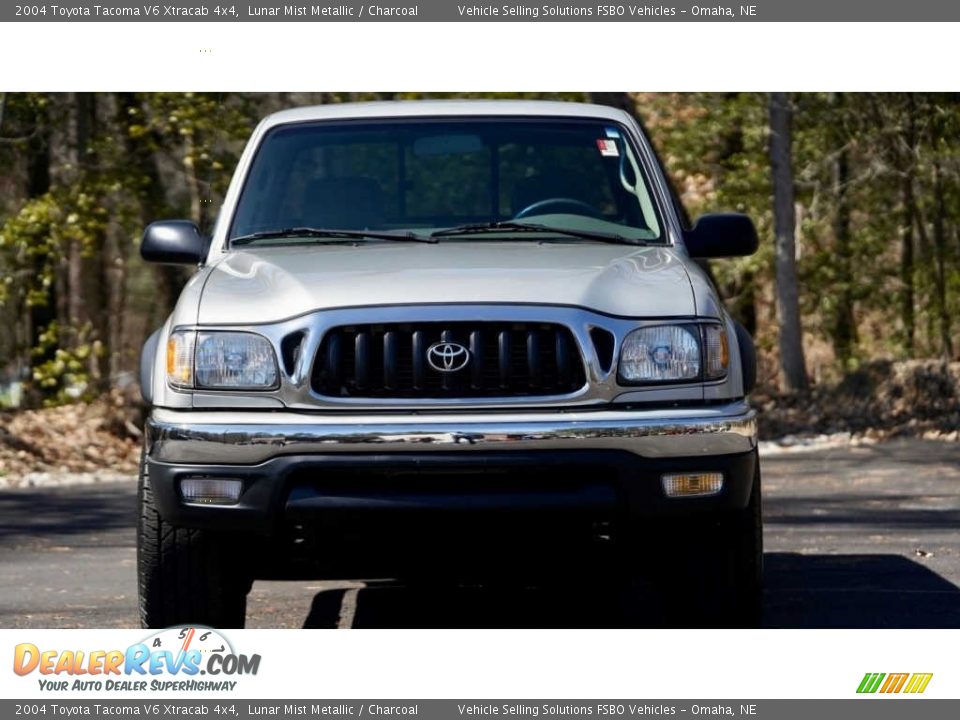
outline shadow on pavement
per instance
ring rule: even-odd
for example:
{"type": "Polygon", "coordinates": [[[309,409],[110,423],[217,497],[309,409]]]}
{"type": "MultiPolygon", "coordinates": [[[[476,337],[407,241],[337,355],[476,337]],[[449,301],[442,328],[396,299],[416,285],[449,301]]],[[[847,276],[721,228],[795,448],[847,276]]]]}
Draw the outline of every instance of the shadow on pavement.
{"type": "Polygon", "coordinates": [[[766,555],[765,626],[787,628],[960,628],[960,588],[926,567],[903,556],[892,554],[864,555],[808,555],[779,553],[766,555]]]}
{"type": "Polygon", "coordinates": [[[304,628],[330,628],[341,627],[366,628],[538,628],[617,627],[615,620],[622,612],[611,612],[610,601],[616,595],[608,590],[564,588],[411,587],[388,584],[368,583],[366,587],[353,591],[355,598],[349,599],[349,592],[339,589],[321,592],[314,597],[310,612],[304,623],[304,628]],[[349,600],[354,604],[344,625],[345,605],[349,600]]]}
{"type": "MultiPolygon", "coordinates": [[[[303,627],[318,628],[352,627],[357,628],[603,628],[685,626],[681,623],[667,621],[653,593],[639,594],[627,603],[622,592],[590,585],[580,585],[573,579],[569,585],[541,589],[417,587],[373,583],[356,590],[334,589],[316,594],[303,627]]],[[[804,555],[788,553],[770,553],[765,556],[766,576],[764,627],[776,628],[960,628],[960,589],[923,565],[898,555],[804,555]]]]}
{"type": "Polygon", "coordinates": [[[869,526],[889,535],[907,529],[918,529],[926,531],[960,528],[960,509],[939,507],[934,505],[952,503],[957,495],[944,492],[940,494],[927,493],[922,496],[905,494],[847,495],[833,495],[829,497],[801,498],[797,497],[781,498],[773,501],[765,500],[765,520],[768,525],[790,525],[799,528],[810,525],[859,526],[869,526]],[[931,507],[917,507],[922,501],[931,507]]]}
{"type": "Polygon", "coordinates": [[[35,539],[54,542],[58,538],[70,538],[71,545],[95,544],[103,545],[102,532],[110,530],[130,531],[136,517],[136,488],[131,484],[108,484],[87,488],[81,494],[70,488],[31,490],[0,491],[0,545],[19,539],[35,539]]]}

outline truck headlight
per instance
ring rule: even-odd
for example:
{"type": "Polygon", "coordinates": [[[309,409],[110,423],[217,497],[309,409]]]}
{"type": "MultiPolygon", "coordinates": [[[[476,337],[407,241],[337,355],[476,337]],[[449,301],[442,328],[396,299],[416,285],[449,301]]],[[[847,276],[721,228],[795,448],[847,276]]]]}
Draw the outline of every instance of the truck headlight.
{"type": "Polygon", "coordinates": [[[619,378],[629,384],[697,380],[701,374],[701,360],[699,331],[696,325],[659,325],[640,328],[629,333],[624,339],[620,353],[619,378]]]}
{"type": "Polygon", "coordinates": [[[721,324],[659,325],[640,328],[629,333],[624,339],[621,350],[618,376],[620,381],[629,384],[695,381],[699,379],[712,380],[723,378],[727,373],[729,362],[729,346],[726,330],[721,324]]]}
{"type": "Polygon", "coordinates": [[[256,334],[243,332],[210,332],[178,331],[170,335],[167,351],[167,376],[170,384],[179,387],[191,387],[209,389],[236,389],[263,390],[276,388],[278,381],[278,372],[275,354],[268,340],[256,334]]]}

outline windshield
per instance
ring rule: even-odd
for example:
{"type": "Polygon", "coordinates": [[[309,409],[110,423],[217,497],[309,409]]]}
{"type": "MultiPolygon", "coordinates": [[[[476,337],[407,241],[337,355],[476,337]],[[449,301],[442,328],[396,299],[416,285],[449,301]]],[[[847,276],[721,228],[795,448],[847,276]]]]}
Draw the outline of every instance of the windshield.
{"type": "Polygon", "coordinates": [[[442,241],[529,239],[549,236],[552,228],[580,233],[555,236],[570,242],[579,242],[595,233],[636,243],[657,242],[662,238],[660,223],[636,155],[618,124],[597,120],[492,118],[464,120],[403,120],[306,123],[276,127],[265,136],[255,156],[235,213],[229,237],[264,243],[304,242],[308,229],[391,232],[404,231],[427,237],[439,230],[442,241]]]}

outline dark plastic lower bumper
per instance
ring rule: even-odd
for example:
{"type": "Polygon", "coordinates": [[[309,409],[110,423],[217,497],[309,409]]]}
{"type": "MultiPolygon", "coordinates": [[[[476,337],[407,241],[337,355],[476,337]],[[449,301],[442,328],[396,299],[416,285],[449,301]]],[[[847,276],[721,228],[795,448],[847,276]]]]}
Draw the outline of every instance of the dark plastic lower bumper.
{"type": "Polygon", "coordinates": [[[282,455],[257,465],[179,465],[147,459],[150,481],[159,510],[168,522],[185,527],[232,529],[269,535],[290,524],[307,524],[340,514],[393,517],[415,512],[420,519],[432,516],[448,518],[454,513],[501,517],[529,513],[541,516],[585,515],[637,519],[723,512],[745,508],[750,495],[757,461],[756,451],[716,456],[645,458],[616,449],[453,453],[449,452],[378,454],[282,455]],[[193,476],[241,479],[244,487],[238,504],[229,506],[184,504],[179,491],[179,481],[193,476]],[[722,472],[725,480],[720,494],[708,497],[670,498],[663,493],[661,475],[681,471],[722,472]]]}

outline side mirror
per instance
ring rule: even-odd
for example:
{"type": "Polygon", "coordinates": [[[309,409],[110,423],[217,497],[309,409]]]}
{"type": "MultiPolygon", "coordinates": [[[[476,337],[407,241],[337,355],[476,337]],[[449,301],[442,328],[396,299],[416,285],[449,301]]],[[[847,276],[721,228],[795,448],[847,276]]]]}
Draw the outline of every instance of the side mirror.
{"type": "Polygon", "coordinates": [[[685,232],[684,239],[689,255],[694,258],[720,258],[752,255],[758,248],[759,242],[756,229],[751,219],[747,215],[733,213],[701,215],[692,229],[685,232]]]}
{"type": "Polygon", "coordinates": [[[145,261],[167,264],[200,264],[205,260],[211,239],[203,236],[198,228],[191,220],[168,220],[151,223],[144,231],[140,248],[141,256],[145,261]]]}

